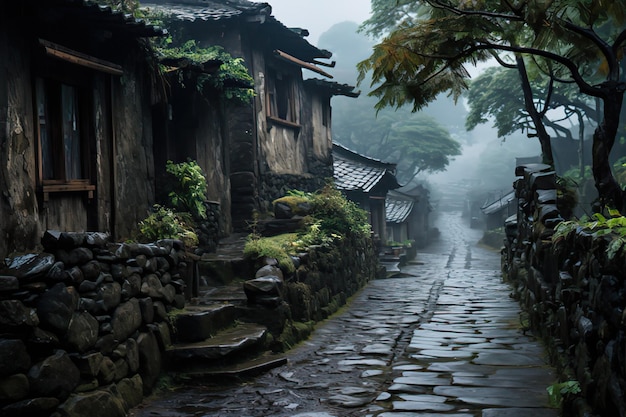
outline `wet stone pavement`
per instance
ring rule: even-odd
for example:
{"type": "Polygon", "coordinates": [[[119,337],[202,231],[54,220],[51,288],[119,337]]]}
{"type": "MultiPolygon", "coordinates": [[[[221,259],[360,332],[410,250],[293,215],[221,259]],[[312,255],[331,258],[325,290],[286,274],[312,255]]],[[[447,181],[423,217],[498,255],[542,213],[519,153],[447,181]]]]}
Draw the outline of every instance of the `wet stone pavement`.
{"type": "Polygon", "coordinates": [[[137,417],[172,416],[251,416],[327,417],[356,416],[401,417],[558,417],[558,410],[549,408],[546,388],[557,380],[554,370],[546,365],[545,353],[539,341],[521,331],[519,305],[509,297],[511,287],[501,282],[499,253],[478,246],[481,232],[469,228],[458,213],[441,213],[438,225],[442,236],[418,255],[412,264],[402,268],[407,277],[373,281],[355,297],[347,309],[318,326],[313,336],[288,354],[289,363],[254,379],[235,381],[213,381],[161,394],[131,412],[137,417]]]}

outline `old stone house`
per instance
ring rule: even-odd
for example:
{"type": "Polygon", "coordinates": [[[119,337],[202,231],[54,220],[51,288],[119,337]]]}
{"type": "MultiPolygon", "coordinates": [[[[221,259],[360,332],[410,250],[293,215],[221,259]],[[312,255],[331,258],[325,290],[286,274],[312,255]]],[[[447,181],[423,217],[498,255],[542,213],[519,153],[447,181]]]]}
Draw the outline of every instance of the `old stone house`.
{"type": "Polygon", "coordinates": [[[51,229],[75,231],[96,230],[108,232],[117,237],[127,236],[136,223],[145,216],[154,199],[151,105],[156,99],[150,63],[145,54],[145,38],[163,34],[160,29],[106,7],[82,0],[24,0],[0,2],[0,170],[0,255],[36,248],[45,230],[51,229]]]}
{"type": "Polygon", "coordinates": [[[304,39],[305,30],[288,28],[272,16],[271,5],[243,0],[153,0],[141,4],[148,12],[162,17],[171,33],[184,33],[185,39],[194,39],[200,47],[220,46],[232,56],[242,58],[252,77],[255,96],[250,104],[229,104],[219,107],[208,101],[201,103],[187,92],[175,99],[169,113],[170,127],[168,136],[157,140],[163,143],[155,148],[170,152],[156,158],[162,162],[168,159],[179,160],[189,157],[195,158],[209,175],[212,186],[210,198],[220,203],[224,230],[246,230],[256,213],[269,211],[271,201],[283,195],[289,189],[312,191],[321,187],[325,178],[332,178],[331,97],[335,95],[355,96],[354,87],[318,79],[305,79],[303,69],[328,78],[333,77],[320,67],[334,65],[327,62],[332,53],[317,48],[304,39]]]}

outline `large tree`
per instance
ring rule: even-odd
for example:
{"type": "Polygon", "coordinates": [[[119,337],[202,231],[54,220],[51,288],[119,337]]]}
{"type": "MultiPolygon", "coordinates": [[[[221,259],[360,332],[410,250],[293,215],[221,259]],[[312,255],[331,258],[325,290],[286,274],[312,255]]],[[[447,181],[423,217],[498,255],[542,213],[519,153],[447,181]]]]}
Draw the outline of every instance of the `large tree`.
{"type": "MultiPolygon", "coordinates": [[[[528,137],[536,137],[538,133],[533,120],[528,111],[523,89],[510,87],[520,84],[519,71],[499,66],[494,66],[487,69],[471,82],[469,89],[465,95],[470,110],[466,120],[466,129],[471,130],[480,124],[492,121],[499,137],[506,137],[518,131],[525,132],[528,137]]],[[[528,87],[533,93],[533,99],[530,105],[541,118],[540,123],[549,131],[552,141],[560,141],[573,145],[576,139],[578,143],[578,162],[580,169],[584,170],[584,145],[586,126],[590,125],[595,127],[598,123],[596,101],[588,96],[580,95],[574,84],[558,83],[540,68],[532,68],[528,87]],[[577,126],[578,130],[576,134],[572,128],[577,126]]]]}
{"type": "Polygon", "coordinates": [[[377,107],[396,106],[412,103],[414,110],[422,108],[440,93],[447,90],[456,98],[467,88],[469,75],[464,66],[495,57],[504,64],[507,55],[514,56],[521,75],[527,58],[547,64],[556,79],[575,83],[583,95],[598,98],[602,103],[601,120],[593,134],[593,171],[596,188],[605,202],[611,202],[624,211],[625,195],[613,175],[609,161],[609,155],[616,139],[626,84],[624,50],[626,38],[626,0],[564,0],[556,1],[534,0],[420,0],[372,0],[373,17],[363,25],[373,35],[387,35],[374,49],[373,54],[359,65],[362,76],[371,72],[375,89],[371,92],[379,99],[377,107]]]}

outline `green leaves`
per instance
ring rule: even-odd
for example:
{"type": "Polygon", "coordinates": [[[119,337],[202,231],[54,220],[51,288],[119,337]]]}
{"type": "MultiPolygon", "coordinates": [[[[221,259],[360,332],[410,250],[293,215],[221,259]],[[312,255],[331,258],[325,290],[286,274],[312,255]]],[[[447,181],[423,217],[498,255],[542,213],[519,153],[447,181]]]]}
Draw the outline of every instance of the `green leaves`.
{"type": "Polygon", "coordinates": [[[166,171],[174,176],[178,181],[176,188],[169,193],[170,200],[173,206],[181,211],[185,211],[190,213],[195,217],[201,219],[206,219],[206,208],[205,204],[207,196],[207,182],[201,167],[194,161],[189,160],[186,162],[175,164],[171,161],[167,161],[166,167],[166,171]]]}

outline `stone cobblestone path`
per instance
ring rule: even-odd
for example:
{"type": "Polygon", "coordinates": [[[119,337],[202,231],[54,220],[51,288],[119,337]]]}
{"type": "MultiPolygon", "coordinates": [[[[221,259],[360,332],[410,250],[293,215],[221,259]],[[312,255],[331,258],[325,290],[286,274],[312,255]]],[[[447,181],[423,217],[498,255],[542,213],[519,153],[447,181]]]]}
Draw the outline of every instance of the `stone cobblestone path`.
{"type": "Polygon", "coordinates": [[[213,381],[169,393],[160,394],[132,412],[132,416],[251,416],[328,417],[356,416],[399,417],[557,417],[560,411],[549,407],[546,388],[557,380],[554,371],[547,363],[541,343],[521,330],[519,305],[509,297],[510,287],[501,281],[499,253],[478,246],[481,232],[469,228],[458,213],[441,213],[438,225],[442,235],[419,255],[412,264],[401,269],[408,276],[373,281],[355,297],[348,308],[318,326],[312,337],[289,353],[287,364],[255,379],[243,381],[213,381]]]}

